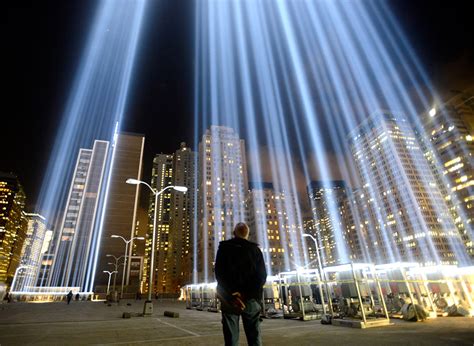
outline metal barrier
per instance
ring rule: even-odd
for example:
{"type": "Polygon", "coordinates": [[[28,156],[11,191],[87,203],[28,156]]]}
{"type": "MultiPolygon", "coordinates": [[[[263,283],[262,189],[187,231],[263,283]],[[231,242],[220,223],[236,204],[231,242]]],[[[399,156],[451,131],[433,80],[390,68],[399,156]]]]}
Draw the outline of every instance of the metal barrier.
{"type": "MultiPolygon", "coordinates": [[[[416,263],[398,262],[375,266],[369,263],[353,263],[324,268],[321,279],[318,269],[302,269],[282,273],[268,278],[263,290],[263,303],[262,316],[269,318],[283,317],[305,320],[318,319],[328,313],[334,325],[346,325],[364,328],[387,325],[390,323],[389,317],[400,317],[413,316],[412,320],[422,320],[426,317],[433,318],[437,316],[474,316],[474,267],[437,266],[423,267],[416,263]]],[[[216,296],[216,283],[186,285],[184,292],[187,309],[215,311],[220,311],[220,303],[216,296]]]]}
{"type": "Polygon", "coordinates": [[[220,304],[217,298],[216,289],[217,283],[208,283],[188,285],[185,288],[185,293],[186,309],[195,309],[201,311],[208,310],[206,311],[217,312],[220,310],[220,304]]]}
{"type": "Polygon", "coordinates": [[[430,291],[424,275],[422,273],[410,271],[419,267],[419,263],[400,262],[375,266],[378,279],[381,284],[387,307],[391,317],[408,319],[407,314],[413,315],[410,319],[419,320],[423,320],[427,318],[435,318],[437,315],[437,310],[433,300],[432,292],[430,291]]]}
{"type": "Polygon", "coordinates": [[[473,267],[459,268],[455,266],[432,266],[430,267],[419,267],[410,269],[408,273],[421,275],[423,283],[431,294],[438,316],[474,316],[473,289],[473,285],[474,281],[472,281],[474,274],[473,267]]]}
{"type": "Polygon", "coordinates": [[[373,264],[363,263],[352,263],[348,264],[324,268],[328,286],[330,290],[332,307],[331,312],[333,325],[349,326],[353,327],[364,328],[389,325],[390,321],[380,283],[378,280],[373,264]]]}
{"type": "Polygon", "coordinates": [[[323,283],[318,273],[318,270],[312,269],[300,269],[295,271],[279,273],[280,283],[280,293],[283,310],[283,317],[288,319],[295,318],[306,320],[319,319],[323,314],[325,301],[323,291],[323,283]]]}
{"type": "Polygon", "coordinates": [[[269,318],[278,318],[283,317],[283,313],[282,304],[280,296],[280,288],[281,280],[279,276],[269,276],[263,288],[263,302],[262,317],[269,318]]]}

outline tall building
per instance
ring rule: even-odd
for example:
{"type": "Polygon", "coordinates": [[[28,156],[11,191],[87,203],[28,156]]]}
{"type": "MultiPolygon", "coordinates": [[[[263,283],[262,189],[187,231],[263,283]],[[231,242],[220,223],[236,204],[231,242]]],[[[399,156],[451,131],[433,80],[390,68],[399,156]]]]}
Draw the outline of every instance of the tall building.
{"type": "Polygon", "coordinates": [[[88,262],[93,250],[91,244],[96,236],[98,219],[100,218],[99,205],[100,195],[106,169],[106,165],[109,149],[109,142],[96,140],[92,149],[80,149],[73,175],[62,221],[58,230],[57,242],[55,246],[54,263],[50,277],[50,286],[80,287],[85,290],[86,278],[94,269],[88,262]]]}
{"type": "MultiPolygon", "coordinates": [[[[112,238],[111,235],[117,235],[129,240],[135,235],[140,186],[127,184],[126,180],[130,178],[140,180],[142,176],[142,166],[145,137],[139,134],[120,132],[116,137],[113,155],[113,161],[108,189],[106,200],[104,217],[100,240],[98,244],[98,257],[94,285],[94,292],[106,292],[108,276],[102,272],[113,268],[109,265],[110,259],[107,254],[119,257],[125,254],[125,242],[119,238],[112,238]]],[[[127,261],[127,267],[121,266],[125,273],[118,273],[119,283],[124,276],[124,291],[134,295],[139,290],[140,282],[139,277],[130,278],[131,261],[127,261]]],[[[133,254],[135,239],[128,245],[128,257],[133,254]]],[[[144,240],[135,240],[139,242],[144,240]]]]}
{"type": "MultiPolygon", "coordinates": [[[[170,290],[171,282],[170,274],[172,273],[171,266],[170,232],[171,198],[173,191],[170,188],[158,196],[156,212],[156,231],[155,258],[153,280],[153,286],[154,292],[166,293],[170,290]]],[[[173,184],[173,155],[159,154],[154,157],[152,171],[151,184],[152,188],[159,191],[173,184]]],[[[145,255],[146,272],[145,273],[147,292],[149,279],[154,222],[155,206],[155,195],[150,194],[149,213],[149,229],[146,246],[145,255]]]]}
{"type": "MultiPolygon", "coordinates": [[[[151,186],[159,191],[170,185],[177,186],[184,186],[189,189],[185,194],[177,193],[170,189],[166,191],[158,197],[156,232],[156,243],[154,283],[154,290],[158,293],[178,293],[180,288],[191,281],[192,269],[192,253],[193,243],[192,232],[194,212],[195,174],[195,153],[182,142],[180,148],[173,155],[159,154],[155,156],[153,163],[151,186]]],[[[145,280],[148,276],[151,250],[151,244],[155,206],[155,196],[151,195],[149,206],[149,235],[146,248],[146,269],[145,280]]],[[[148,279],[144,285],[148,286],[148,279]]]]}
{"type": "Polygon", "coordinates": [[[187,193],[173,193],[171,201],[171,218],[170,222],[172,266],[171,287],[177,292],[184,285],[192,282],[193,254],[194,239],[193,234],[195,206],[195,195],[196,191],[195,170],[196,153],[187,147],[185,143],[181,143],[180,149],[175,152],[174,157],[173,171],[174,173],[173,185],[180,186],[184,186],[188,188],[187,193]]]}
{"type": "Polygon", "coordinates": [[[54,254],[54,250],[52,245],[54,244],[53,238],[54,234],[53,230],[47,230],[45,235],[41,252],[39,265],[37,278],[36,285],[38,287],[43,287],[48,285],[51,269],[53,262],[54,254]]]}
{"type": "Polygon", "coordinates": [[[440,185],[444,187],[447,201],[450,206],[458,229],[462,237],[468,253],[472,261],[474,261],[474,96],[472,92],[461,92],[445,102],[439,104],[420,116],[424,128],[420,133],[428,136],[428,143],[426,147],[426,154],[434,168],[440,167],[440,185]]]}
{"type": "Polygon", "coordinates": [[[284,213],[284,209],[279,208],[280,205],[279,200],[282,196],[274,191],[272,183],[250,183],[250,189],[246,197],[247,222],[251,231],[249,240],[255,242],[260,245],[267,268],[267,273],[270,275],[291,269],[290,260],[290,241],[288,236],[284,213]]]}
{"type": "Polygon", "coordinates": [[[139,206],[137,210],[137,215],[135,225],[135,230],[134,237],[136,238],[140,237],[145,239],[145,241],[137,241],[133,243],[132,247],[130,267],[129,280],[134,286],[138,283],[138,289],[141,293],[146,291],[145,282],[144,283],[146,272],[145,261],[146,237],[148,233],[148,215],[147,210],[139,206]]]}
{"type": "MultiPolygon", "coordinates": [[[[44,258],[45,263],[54,260],[49,277],[49,286],[79,287],[85,291],[105,292],[108,279],[102,271],[109,269],[107,253],[118,257],[125,254],[125,243],[119,238],[110,238],[114,234],[129,240],[134,234],[136,211],[138,200],[139,185],[125,184],[128,178],[140,179],[144,140],[144,136],[126,133],[118,133],[111,148],[108,141],[96,140],[92,149],[80,149],[61,225],[55,237],[54,252],[44,258]]],[[[126,275],[129,271],[129,262],[124,270],[126,275]]],[[[129,278],[125,275],[125,285],[129,278]]],[[[138,288],[140,279],[135,283],[138,288]]]]}
{"type": "MultiPolygon", "coordinates": [[[[307,187],[309,199],[313,217],[313,221],[311,231],[318,241],[320,247],[321,261],[324,266],[361,261],[363,257],[359,237],[358,226],[355,221],[354,212],[351,201],[351,193],[349,188],[344,181],[338,180],[332,181],[312,181],[307,187]]],[[[308,246],[311,252],[316,252],[314,241],[308,238],[308,246]]]]}
{"type": "Polygon", "coordinates": [[[27,288],[36,286],[37,281],[41,265],[43,245],[45,240],[47,229],[47,223],[45,218],[41,215],[34,213],[26,213],[25,216],[27,217],[28,223],[26,237],[21,253],[21,266],[27,267],[27,270],[22,271],[21,275],[17,275],[15,290],[30,290],[27,288]]]}
{"type": "Polygon", "coordinates": [[[427,264],[454,264],[465,262],[466,254],[444,198],[411,126],[404,116],[386,111],[377,111],[350,133],[349,142],[362,187],[359,196],[363,196],[370,216],[370,224],[366,231],[366,240],[369,247],[371,260],[380,263],[403,261],[415,261],[427,264]]]}
{"type": "Polygon", "coordinates": [[[372,221],[369,205],[370,205],[369,198],[366,198],[363,188],[353,188],[352,191],[350,201],[352,205],[353,216],[354,218],[354,223],[358,232],[358,238],[363,261],[368,262],[372,261],[372,257],[370,253],[370,248],[368,238],[368,234],[374,234],[375,230],[375,226],[372,221]]]}
{"type": "MultiPolygon", "coordinates": [[[[307,216],[303,218],[303,229],[304,233],[312,235],[315,239],[317,239],[317,235],[316,224],[314,218],[311,216],[307,216]]],[[[314,242],[311,238],[307,238],[306,241],[308,256],[309,263],[311,263],[310,268],[313,264],[312,268],[313,267],[318,265],[317,258],[317,250],[314,242]]],[[[322,246],[320,245],[319,244],[318,249],[322,246]]]]}
{"type": "Polygon", "coordinates": [[[21,251],[26,238],[27,226],[27,219],[24,212],[26,197],[23,189],[17,177],[10,173],[0,172],[0,266],[0,284],[5,284],[10,285],[13,279],[16,270],[20,264],[21,256],[21,251]]]}
{"type": "Polygon", "coordinates": [[[231,237],[233,228],[236,223],[245,220],[245,196],[248,189],[248,182],[246,156],[244,141],[240,139],[237,133],[231,128],[220,126],[213,126],[206,130],[199,145],[198,187],[198,246],[199,250],[197,271],[199,272],[199,281],[214,281],[214,265],[215,255],[220,241],[231,237]]]}

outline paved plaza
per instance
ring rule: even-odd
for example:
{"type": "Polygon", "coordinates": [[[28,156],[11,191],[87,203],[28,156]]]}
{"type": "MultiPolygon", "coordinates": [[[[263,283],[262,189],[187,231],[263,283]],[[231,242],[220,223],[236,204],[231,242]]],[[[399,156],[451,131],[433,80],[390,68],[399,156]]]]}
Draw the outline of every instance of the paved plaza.
{"type": "MultiPolygon", "coordinates": [[[[186,310],[184,303],[179,301],[154,301],[155,311],[154,317],[133,317],[129,319],[122,319],[123,312],[139,313],[142,309],[143,301],[123,301],[118,305],[108,306],[102,302],[72,302],[69,306],[65,302],[51,303],[13,303],[0,305],[0,346],[11,345],[38,344],[49,345],[75,345],[82,344],[105,345],[222,345],[220,314],[209,312],[186,310]],[[165,309],[180,313],[180,318],[171,318],[162,316],[165,309]]],[[[271,320],[265,319],[262,324],[264,345],[474,345],[474,318],[451,317],[416,323],[394,320],[391,326],[361,330],[352,328],[320,325],[319,321],[307,321],[276,319],[271,320]]],[[[241,344],[245,345],[245,336],[241,334],[241,344]]]]}

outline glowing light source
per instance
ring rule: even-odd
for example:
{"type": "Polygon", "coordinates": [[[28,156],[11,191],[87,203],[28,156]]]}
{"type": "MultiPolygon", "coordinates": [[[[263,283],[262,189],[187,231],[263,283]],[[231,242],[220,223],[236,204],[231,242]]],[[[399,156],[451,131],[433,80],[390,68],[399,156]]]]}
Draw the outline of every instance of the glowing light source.
{"type": "Polygon", "coordinates": [[[436,108],[431,108],[433,109],[430,109],[429,113],[430,117],[434,117],[436,114],[436,108]]]}
{"type": "MultiPolygon", "coordinates": [[[[171,188],[173,189],[180,192],[187,192],[188,188],[184,186],[171,186],[171,185],[164,188],[167,189],[171,188]]],[[[136,179],[130,178],[126,180],[127,185],[128,184],[137,185],[144,182],[141,181],[136,179]]]]}

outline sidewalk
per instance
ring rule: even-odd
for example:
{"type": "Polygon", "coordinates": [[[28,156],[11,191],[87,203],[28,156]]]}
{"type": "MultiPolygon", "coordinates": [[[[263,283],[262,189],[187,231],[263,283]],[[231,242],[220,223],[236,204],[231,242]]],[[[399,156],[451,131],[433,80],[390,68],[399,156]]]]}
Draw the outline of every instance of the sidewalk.
{"type": "MultiPolygon", "coordinates": [[[[71,345],[90,344],[103,345],[223,345],[223,338],[221,332],[220,314],[185,309],[184,303],[168,301],[154,301],[155,313],[152,317],[133,317],[129,319],[121,319],[123,312],[141,313],[143,306],[143,301],[129,301],[130,307],[124,302],[119,305],[108,306],[102,302],[71,302],[70,306],[65,303],[16,303],[0,305],[0,342],[1,346],[22,344],[71,345]],[[163,316],[164,309],[179,312],[180,318],[168,318],[163,316]]],[[[440,318],[421,323],[412,323],[394,320],[392,326],[364,330],[322,325],[318,321],[278,320],[264,320],[262,324],[264,345],[372,345],[376,344],[391,345],[472,345],[474,341],[474,318],[454,318],[440,318]]],[[[241,344],[245,345],[245,338],[241,327],[241,344]]]]}

